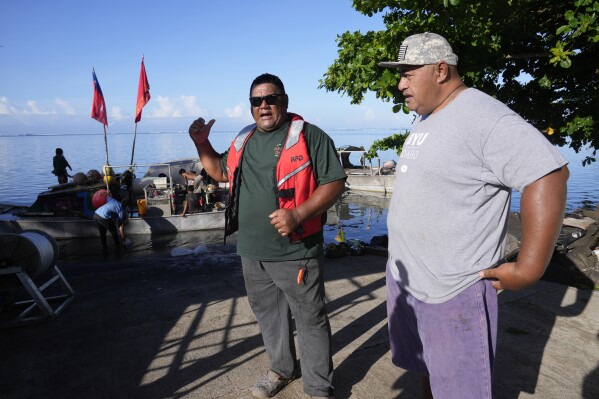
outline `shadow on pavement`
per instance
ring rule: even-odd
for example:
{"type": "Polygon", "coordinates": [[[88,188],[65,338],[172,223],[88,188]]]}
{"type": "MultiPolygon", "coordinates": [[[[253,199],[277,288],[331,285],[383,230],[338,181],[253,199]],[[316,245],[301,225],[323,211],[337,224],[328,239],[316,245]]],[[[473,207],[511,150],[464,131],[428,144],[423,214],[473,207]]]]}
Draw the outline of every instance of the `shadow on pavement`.
{"type": "MultiPolygon", "coordinates": [[[[170,252],[177,246],[197,247],[197,238],[166,242],[149,249],[134,243],[134,250],[121,256],[110,254],[106,260],[90,249],[86,254],[75,255],[75,248],[69,247],[72,256],[58,265],[76,292],[75,300],[58,319],[12,329],[0,330],[0,396],[14,398],[44,397],[49,398],[249,398],[248,389],[268,366],[259,330],[247,302],[240,263],[233,247],[207,242],[205,250],[192,255],[173,257],[170,252]]],[[[331,320],[335,361],[336,398],[411,398],[420,396],[420,378],[391,365],[386,320],[385,289],[385,258],[366,256],[327,260],[326,278],[329,316],[331,320]]],[[[499,294],[500,304],[498,344],[494,390],[497,398],[518,398],[522,393],[535,394],[545,347],[558,317],[574,317],[583,311],[591,295],[589,291],[577,290],[577,300],[562,306],[568,287],[555,285],[550,296],[510,297],[506,291],[499,294]]],[[[597,397],[598,365],[582,382],[585,397],[597,397]]],[[[302,386],[300,381],[292,384],[276,397],[281,399],[302,398],[302,386]]]]}

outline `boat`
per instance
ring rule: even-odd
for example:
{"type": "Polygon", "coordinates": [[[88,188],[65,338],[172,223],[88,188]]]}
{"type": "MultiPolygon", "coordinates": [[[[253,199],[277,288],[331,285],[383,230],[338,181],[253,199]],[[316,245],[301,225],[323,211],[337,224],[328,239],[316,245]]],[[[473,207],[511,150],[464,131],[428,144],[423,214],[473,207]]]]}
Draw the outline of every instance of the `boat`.
{"type": "Polygon", "coordinates": [[[63,239],[100,236],[93,218],[96,200],[93,195],[99,195],[117,186],[122,198],[129,198],[129,220],[126,226],[126,235],[153,234],[164,234],[203,230],[224,229],[225,224],[224,211],[228,189],[226,184],[208,185],[201,193],[207,205],[205,211],[181,216],[181,204],[186,194],[186,183],[178,173],[180,169],[200,171],[202,167],[198,158],[189,158],[148,165],[104,166],[102,176],[96,171],[91,171],[81,177],[82,173],[75,175],[72,182],[52,186],[39,195],[33,205],[26,207],[0,203],[0,232],[11,233],[19,233],[29,230],[43,231],[56,239],[63,239]],[[135,177],[138,172],[145,169],[145,174],[141,177],[135,177]],[[121,167],[123,171],[118,173],[121,167]]]}
{"type": "Polygon", "coordinates": [[[396,162],[392,160],[384,161],[381,165],[381,160],[377,158],[376,165],[373,165],[372,159],[368,160],[369,166],[366,161],[366,155],[367,151],[362,147],[348,145],[344,145],[336,149],[341,163],[347,175],[346,184],[349,190],[357,192],[366,192],[384,194],[392,194],[396,176],[396,162]],[[359,165],[355,165],[350,161],[350,156],[359,157],[359,165]]]}

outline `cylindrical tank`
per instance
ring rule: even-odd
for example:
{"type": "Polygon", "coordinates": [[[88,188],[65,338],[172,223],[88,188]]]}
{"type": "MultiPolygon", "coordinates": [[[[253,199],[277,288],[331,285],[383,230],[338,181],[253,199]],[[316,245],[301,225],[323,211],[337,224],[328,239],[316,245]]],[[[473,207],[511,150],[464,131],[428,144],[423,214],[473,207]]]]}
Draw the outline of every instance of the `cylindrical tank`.
{"type": "MultiPolygon", "coordinates": [[[[10,233],[6,234],[0,234],[0,269],[4,269],[12,267],[21,267],[29,276],[34,277],[42,273],[55,264],[58,258],[59,249],[57,244],[53,238],[45,232],[36,230],[26,230],[19,234],[10,233]]],[[[0,276],[0,289],[15,288],[19,286],[19,282],[14,274],[0,276]]]]}

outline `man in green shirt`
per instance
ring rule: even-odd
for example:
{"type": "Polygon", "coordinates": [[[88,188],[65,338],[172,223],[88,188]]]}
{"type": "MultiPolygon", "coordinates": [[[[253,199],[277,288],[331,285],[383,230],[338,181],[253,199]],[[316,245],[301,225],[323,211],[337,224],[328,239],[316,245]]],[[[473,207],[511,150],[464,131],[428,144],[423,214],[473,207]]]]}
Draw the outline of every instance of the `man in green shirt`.
{"type": "Polygon", "coordinates": [[[198,151],[203,167],[215,181],[228,181],[233,185],[229,211],[235,220],[228,222],[238,226],[237,251],[241,258],[248,299],[259,324],[270,363],[270,369],[252,389],[252,395],[262,398],[272,397],[297,376],[295,368],[297,364],[291,320],[293,314],[297,328],[304,391],[313,398],[333,398],[332,378],[333,374],[331,334],[324,298],[322,216],[336,202],[344,190],[346,175],[338,159],[333,140],[319,128],[306,122],[299,116],[287,112],[288,98],[281,80],[272,74],[263,74],[255,79],[250,88],[251,113],[256,123],[242,130],[227,152],[221,156],[213,148],[208,138],[214,119],[207,123],[201,118],[193,122],[188,131],[198,151]]]}

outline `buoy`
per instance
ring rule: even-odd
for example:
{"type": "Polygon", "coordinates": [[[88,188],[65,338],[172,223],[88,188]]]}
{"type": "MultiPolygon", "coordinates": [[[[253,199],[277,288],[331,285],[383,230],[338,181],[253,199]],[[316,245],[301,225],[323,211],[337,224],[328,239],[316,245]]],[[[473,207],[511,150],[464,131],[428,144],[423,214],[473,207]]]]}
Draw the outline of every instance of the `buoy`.
{"type": "Polygon", "coordinates": [[[104,175],[108,175],[110,176],[114,175],[114,173],[113,168],[109,165],[103,165],[103,169],[102,167],[103,173],[104,175]]]}
{"type": "Polygon", "coordinates": [[[104,175],[102,179],[105,185],[106,184],[111,185],[111,184],[113,180],[113,176],[109,175],[104,175]]]}
{"type": "Polygon", "coordinates": [[[95,209],[97,209],[104,205],[107,201],[108,191],[105,189],[100,189],[93,194],[92,199],[92,204],[95,209]]]}
{"type": "Polygon", "coordinates": [[[85,184],[87,180],[87,176],[81,172],[78,172],[73,175],[72,179],[74,184],[80,185],[85,184]]]}
{"type": "Polygon", "coordinates": [[[97,183],[101,180],[101,176],[100,172],[94,169],[87,171],[87,175],[86,175],[88,180],[93,183],[97,183]]]}

